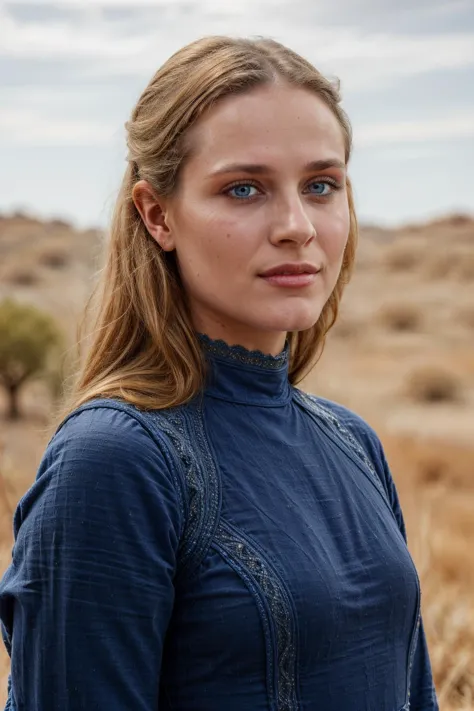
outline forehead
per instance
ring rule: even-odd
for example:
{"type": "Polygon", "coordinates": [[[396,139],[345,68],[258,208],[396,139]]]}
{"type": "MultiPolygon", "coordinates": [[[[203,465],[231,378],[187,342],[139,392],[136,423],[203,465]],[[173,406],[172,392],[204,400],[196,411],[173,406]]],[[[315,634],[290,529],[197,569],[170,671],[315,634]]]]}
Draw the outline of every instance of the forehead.
{"type": "Polygon", "coordinates": [[[199,121],[190,131],[189,136],[192,152],[189,168],[193,167],[204,171],[216,169],[221,162],[273,162],[277,168],[279,163],[305,163],[309,160],[329,159],[335,158],[345,162],[345,146],[342,128],[333,113],[319,97],[308,90],[284,85],[271,85],[258,88],[244,94],[225,98],[206,114],[199,121]]]}

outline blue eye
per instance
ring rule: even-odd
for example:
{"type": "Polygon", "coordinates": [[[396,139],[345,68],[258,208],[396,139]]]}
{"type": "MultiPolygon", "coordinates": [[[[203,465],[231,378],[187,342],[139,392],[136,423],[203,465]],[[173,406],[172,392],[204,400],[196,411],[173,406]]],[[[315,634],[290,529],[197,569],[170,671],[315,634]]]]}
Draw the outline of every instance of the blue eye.
{"type": "Polygon", "coordinates": [[[257,189],[251,184],[240,184],[234,186],[228,190],[228,194],[232,197],[238,199],[244,199],[255,196],[249,191],[257,189]]]}
{"type": "Polygon", "coordinates": [[[331,189],[331,185],[329,183],[322,181],[315,181],[311,183],[310,183],[308,187],[310,188],[310,192],[312,192],[312,194],[321,195],[325,196],[325,195],[329,194],[330,190],[326,191],[325,192],[325,188],[331,189]],[[311,191],[311,186],[316,186],[317,189],[315,191],[311,191]]]}

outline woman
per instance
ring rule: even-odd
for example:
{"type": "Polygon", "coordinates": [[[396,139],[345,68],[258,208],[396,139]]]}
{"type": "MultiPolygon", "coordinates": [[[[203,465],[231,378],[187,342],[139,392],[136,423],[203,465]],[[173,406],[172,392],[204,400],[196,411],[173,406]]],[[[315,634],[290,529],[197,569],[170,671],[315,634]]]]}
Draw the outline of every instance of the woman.
{"type": "Polygon", "coordinates": [[[405,530],[395,488],[378,437],[362,419],[340,405],[304,394],[294,386],[319,358],[353,265],[357,231],[351,187],[347,174],[351,143],[350,128],[335,87],[304,59],[274,41],[209,37],[183,48],[158,71],[140,98],[128,125],[129,162],[114,215],[96,329],[70,412],[47,447],[35,483],[16,509],[14,559],[2,582],[0,611],[12,663],[9,708],[34,710],[193,711],[368,711],[431,710],[437,707],[420,613],[419,581],[405,542],[405,530]]]}

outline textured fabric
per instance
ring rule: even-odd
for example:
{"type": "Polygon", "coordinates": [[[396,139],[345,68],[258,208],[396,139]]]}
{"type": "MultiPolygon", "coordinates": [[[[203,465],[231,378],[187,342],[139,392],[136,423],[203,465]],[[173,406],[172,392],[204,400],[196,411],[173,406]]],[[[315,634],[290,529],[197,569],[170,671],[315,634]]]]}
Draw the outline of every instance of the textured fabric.
{"type": "Polygon", "coordinates": [[[72,414],[51,440],[43,457],[35,483],[15,512],[13,560],[0,585],[0,614],[5,643],[12,658],[10,710],[47,711],[243,711],[437,711],[437,706],[421,617],[419,581],[406,545],[404,524],[396,492],[378,437],[361,418],[338,404],[304,395],[288,383],[288,349],[275,358],[201,338],[210,366],[205,392],[186,406],[167,411],[143,413],[119,401],[94,401],[72,414]]]}

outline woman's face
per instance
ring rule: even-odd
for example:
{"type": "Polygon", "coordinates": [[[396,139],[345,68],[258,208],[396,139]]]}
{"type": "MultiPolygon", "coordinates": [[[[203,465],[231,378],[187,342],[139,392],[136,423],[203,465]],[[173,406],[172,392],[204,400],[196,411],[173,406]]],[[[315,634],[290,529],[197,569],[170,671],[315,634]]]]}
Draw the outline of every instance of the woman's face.
{"type": "Polygon", "coordinates": [[[349,232],[349,212],[346,188],[345,148],[341,127],[329,108],[315,95],[303,89],[278,84],[259,88],[247,94],[223,99],[191,129],[188,135],[192,151],[182,170],[178,188],[172,197],[160,201],[161,218],[156,210],[141,210],[150,232],[165,250],[175,250],[183,283],[189,297],[195,329],[211,337],[276,354],[282,349],[287,332],[308,329],[316,323],[337,281],[349,232]],[[315,273],[271,278],[262,277],[269,269],[287,273],[295,265],[302,271],[311,270],[315,273]]]}

